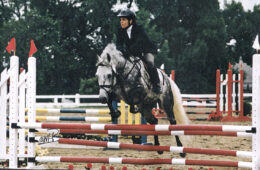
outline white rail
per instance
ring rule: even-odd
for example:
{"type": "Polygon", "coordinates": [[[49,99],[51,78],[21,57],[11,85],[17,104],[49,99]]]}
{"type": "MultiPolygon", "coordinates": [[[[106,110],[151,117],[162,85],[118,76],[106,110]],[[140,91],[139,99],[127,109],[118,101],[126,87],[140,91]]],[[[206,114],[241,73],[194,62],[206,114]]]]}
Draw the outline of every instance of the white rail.
{"type": "MultiPolygon", "coordinates": [[[[36,102],[36,107],[39,108],[58,108],[83,107],[87,107],[92,106],[90,107],[97,106],[108,106],[105,104],[98,103],[98,95],[84,95],[76,94],[74,95],[37,95],[36,98],[37,104],[36,102]],[[82,102],[81,99],[92,99],[97,100],[97,102],[82,102]],[[42,100],[49,100],[43,102],[42,100]]],[[[182,94],[183,98],[187,97],[196,98],[202,98],[200,99],[207,98],[212,98],[216,97],[216,94],[182,94]]],[[[184,104],[189,105],[197,105],[195,106],[203,105],[207,104],[209,106],[217,105],[215,101],[211,101],[210,103],[206,103],[206,101],[202,102],[198,102],[194,101],[190,102],[191,101],[184,101],[183,105],[184,104]]],[[[252,97],[252,93],[244,93],[244,97],[252,97]]]]}

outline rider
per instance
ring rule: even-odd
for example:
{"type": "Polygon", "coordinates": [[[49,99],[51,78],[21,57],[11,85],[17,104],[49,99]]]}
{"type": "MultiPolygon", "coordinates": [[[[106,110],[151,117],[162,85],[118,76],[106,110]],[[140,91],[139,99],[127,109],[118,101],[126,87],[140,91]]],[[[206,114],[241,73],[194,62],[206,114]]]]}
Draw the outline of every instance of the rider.
{"type": "Polygon", "coordinates": [[[154,64],[154,55],[152,55],[157,53],[157,49],[155,45],[149,38],[145,32],[142,26],[137,24],[136,21],[136,17],[135,13],[128,9],[126,10],[122,10],[117,16],[121,18],[120,19],[121,28],[118,29],[116,43],[117,49],[121,51],[125,57],[133,56],[137,56],[141,58],[144,63],[146,64],[148,73],[150,77],[152,84],[152,90],[156,93],[161,93],[160,82],[158,73],[156,68],[154,64]]]}

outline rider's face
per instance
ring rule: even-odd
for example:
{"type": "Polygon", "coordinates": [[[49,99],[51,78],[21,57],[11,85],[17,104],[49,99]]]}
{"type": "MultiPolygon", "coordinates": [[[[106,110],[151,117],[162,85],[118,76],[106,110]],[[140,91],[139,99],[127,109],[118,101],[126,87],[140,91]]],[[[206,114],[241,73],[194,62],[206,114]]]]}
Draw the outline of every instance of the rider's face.
{"type": "Polygon", "coordinates": [[[121,16],[120,21],[121,26],[123,29],[129,26],[129,24],[133,23],[132,22],[132,18],[129,22],[127,18],[123,17],[122,18],[121,16]]]}

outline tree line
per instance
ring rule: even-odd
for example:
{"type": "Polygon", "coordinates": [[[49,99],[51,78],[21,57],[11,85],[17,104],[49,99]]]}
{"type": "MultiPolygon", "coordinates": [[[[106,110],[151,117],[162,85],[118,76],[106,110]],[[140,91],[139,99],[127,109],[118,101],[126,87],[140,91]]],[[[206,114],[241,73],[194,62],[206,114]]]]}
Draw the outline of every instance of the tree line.
{"type": "MultiPolygon", "coordinates": [[[[46,0],[42,1],[32,0],[1,0],[0,7],[0,54],[1,70],[8,65],[10,55],[6,52],[5,48],[8,42],[12,37],[16,37],[16,55],[20,57],[20,65],[27,69],[27,62],[30,45],[30,40],[34,40],[38,51],[34,55],[37,59],[37,94],[70,94],[79,93],[86,94],[98,92],[98,85],[95,77],[97,57],[108,43],[115,42],[115,34],[119,24],[119,20],[116,16],[119,11],[113,9],[118,0],[46,0]]],[[[148,0],[134,0],[138,7],[137,16],[137,22],[143,25],[149,36],[156,44],[158,48],[158,54],[155,59],[157,67],[164,63],[167,74],[174,68],[176,76],[176,82],[183,93],[215,93],[215,69],[221,69],[224,73],[227,69],[229,63],[236,64],[241,56],[246,64],[252,65],[252,55],[254,51],[251,47],[256,34],[260,32],[260,6],[255,6],[253,11],[245,11],[241,3],[234,2],[227,4],[223,10],[220,9],[218,0],[148,0]],[[236,45],[226,45],[232,39],[236,39],[236,45]]],[[[121,0],[122,3],[131,3],[127,0],[121,0]]]]}

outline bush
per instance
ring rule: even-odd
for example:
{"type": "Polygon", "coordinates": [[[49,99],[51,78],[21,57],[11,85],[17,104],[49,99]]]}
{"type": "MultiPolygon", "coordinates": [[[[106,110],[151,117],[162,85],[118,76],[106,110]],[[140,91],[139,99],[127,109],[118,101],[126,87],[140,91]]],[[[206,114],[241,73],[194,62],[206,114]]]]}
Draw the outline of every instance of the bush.
{"type": "Polygon", "coordinates": [[[98,84],[97,77],[92,77],[94,78],[86,79],[81,79],[80,82],[80,86],[79,93],[82,94],[98,94],[99,92],[99,88],[98,84]]]}
{"type": "Polygon", "coordinates": [[[246,101],[244,101],[244,115],[246,116],[247,115],[251,115],[252,113],[252,104],[251,106],[250,102],[246,101]]]}

